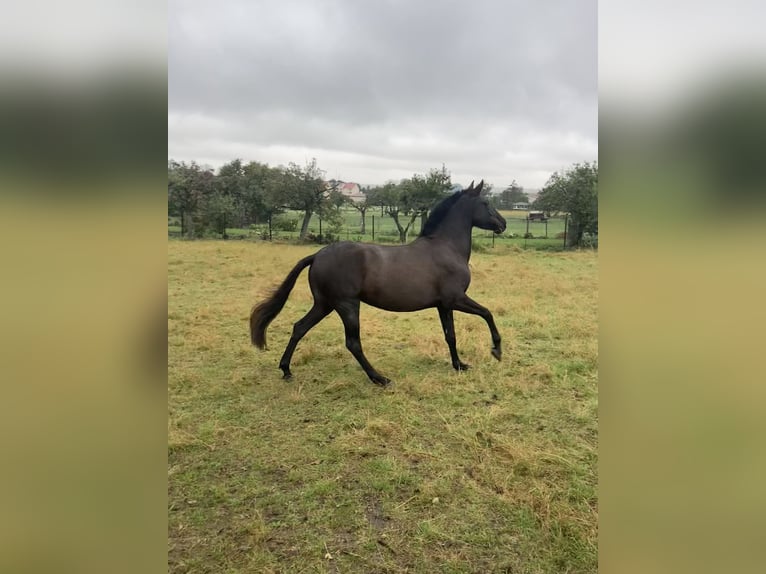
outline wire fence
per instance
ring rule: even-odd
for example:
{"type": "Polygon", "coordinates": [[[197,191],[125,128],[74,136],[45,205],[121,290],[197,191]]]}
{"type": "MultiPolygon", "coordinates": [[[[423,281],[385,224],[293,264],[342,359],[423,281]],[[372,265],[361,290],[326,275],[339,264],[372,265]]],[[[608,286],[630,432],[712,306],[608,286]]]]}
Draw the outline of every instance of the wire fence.
{"type": "MultiPolygon", "coordinates": [[[[503,212],[507,225],[505,233],[498,235],[490,231],[473,228],[473,244],[491,248],[497,245],[514,245],[526,249],[542,249],[559,250],[566,249],[568,227],[568,216],[544,217],[534,213],[531,218],[527,212],[503,212]]],[[[343,212],[343,225],[331,227],[316,215],[311,218],[307,230],[307,240],[323,243],[343,240],[387,244],[401,244],[401,236],[394,220],[388,215],[377,210],[365,213],[364,222],[359,211],[349,210],[343,212]]],[[[302,214],[294,213],[264,221],[258,221],[245,228],[227,228],[224,233],[205,232],[204,237],[240,240],[289,242],[298,240],[302,214]]],[[[422,225],[419,219],[410,224],[405,241],[411,243],[418,235],[422,225]]],[[[181,237],[180,221],[176,218],[169,218],[169,237],[181,237]]],[[[597,247],[597,237],[587,237],[587,244],[597,247]]]]}

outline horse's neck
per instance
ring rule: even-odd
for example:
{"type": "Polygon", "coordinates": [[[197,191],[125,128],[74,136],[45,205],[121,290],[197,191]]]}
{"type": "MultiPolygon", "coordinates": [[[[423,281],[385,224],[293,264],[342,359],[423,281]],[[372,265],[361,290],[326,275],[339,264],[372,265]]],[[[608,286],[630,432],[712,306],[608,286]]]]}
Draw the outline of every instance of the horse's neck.
{"type": "Polygon", "coordinates": [[[472,226],[470,216],[464,213],[457,212],[451,213],[447,216],[435,235],[440,239],[448,243],[467,261],[470,260],[472,240],[472,226]]]}

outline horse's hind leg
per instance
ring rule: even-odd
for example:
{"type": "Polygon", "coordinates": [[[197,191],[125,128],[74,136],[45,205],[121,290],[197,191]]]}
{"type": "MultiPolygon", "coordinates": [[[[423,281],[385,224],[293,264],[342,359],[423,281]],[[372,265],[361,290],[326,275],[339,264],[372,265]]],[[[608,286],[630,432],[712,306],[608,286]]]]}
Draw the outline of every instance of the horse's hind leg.
{"type": "Polygon", "coordinates": [[[332,309],[324,305],[320,305],[315,300],[314,305],[305,316],[295,323],[291,337],[279,363],[279,367],[283,372],[283,378],[287,379],[291,378],[290,365],[292,356],[298,343],[306,334],[306,333],[328,315],[332,309]]]}
{"type": "Polygon", "coordinates": [[[346,345],[349,350],[357,360],[373,383],[383,386],[386,386],[392,382],[389,379],[379,374],[372,366],[366,358],[363,352],[360,339],[359,310],[360,304],[359,300],[347,300],[336,305],[336,311],[340,317],[344,325],[346,341],[346,345]]]}

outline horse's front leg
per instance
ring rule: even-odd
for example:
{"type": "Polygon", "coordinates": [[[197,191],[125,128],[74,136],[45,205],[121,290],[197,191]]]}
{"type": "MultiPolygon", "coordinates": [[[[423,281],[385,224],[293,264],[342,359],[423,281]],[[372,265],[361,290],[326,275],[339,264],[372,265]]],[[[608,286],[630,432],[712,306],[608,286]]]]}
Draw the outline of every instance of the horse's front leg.
{"type": "Polygon", "coordinates": [[[457,300],[453,306],[455,310],[471,314],[478,315],[486,321],[489,327],[493,343],[492,354],[498,361],[502,358],[501,337],[496,327],[492,314],[489,310],[470,298],[465,294],[457,300]]]}
{"type": "Polygon", "coordinates": [[[456,338],[454,328],[454,323],[453,310],[440,305],[437,307],[445,338],[449,348],[453,368],[459,371],[468,370],[470,365],[464,363],[459,359],[456,347],[456,338]]]}

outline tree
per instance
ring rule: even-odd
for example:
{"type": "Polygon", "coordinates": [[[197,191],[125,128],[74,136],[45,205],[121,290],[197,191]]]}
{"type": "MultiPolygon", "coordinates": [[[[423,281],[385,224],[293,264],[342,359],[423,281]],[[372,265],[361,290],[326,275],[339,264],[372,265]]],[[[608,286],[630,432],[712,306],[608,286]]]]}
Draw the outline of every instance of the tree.
{"type": "Polygon", "coordinates": [[[241,199],[244,218],[247,224],[268,220],[275,215],[283,210],[283,201],[279,193],[281,189],[282,173],[277,169],[271,168],[266,164],[251,162],[244,166],[244,182],[241,199]]]}
{"type": "Polygon", "coordinates": [[[524,192],[524,188],[517,183],[514,179],[511,184],[500,193],[498,201],[499,209],[504,209],[508,210],[513,209],[513,205],[516,203],[529,203],[529,196],[524,192]]]}
{"type": "Polygon", "coordinates": [[[431,169],[427,175],[414,174],[412,178],[407,180],[403,192],[403,199],[406,206],[415,217],[420,216],[421,220],[421,232],[425,224],[430,209],[443,198],[452,186],[451,175],[443,164],[441,169],[431,169]]]}
{"type": "Polygon", "coordinates": [[[203,228],[199,219],[199,208],[214,191],[214,176],[211,170],[203,168],[193,161],[188,164],[170,159],[168,163],[168,208],[169,214],[179,216],[181,221],[181,230],[182,236],[192,236],[201,232],[203,228]]]}
{"type": "Polygon", "coordinates": [[[348,198],[347,203],[349,204],[360,213],[361,217],[360,232],[362,235],[366,234],[366,213],[369,208],[373,206],[370,199],[374,199],[370,194],[370,188],[369,186],[365,188],[359,188],[365,197],[362,201],[355,201],[348,198]]]}
{"type": "Polygon", "coordinates": [[[337,185],[330,185],[324,200],[320,205],[317,212],[321,220],[324,224],[323,232],[319,238],[320,242],[328,242],[337,239],[345,222],[342,210],[342,208],[348,201],[346,197],[337,190],[337,185]]]}
{"type": "Polygon", "coordinates": [[[222,235],[224,239],[227,238],[226,228],[231,226],[232,220],[235,216],[236,212],[236,208],[234,199],[232,195],[227,194],[220,190],[216,190],[206,197],[200,207],[200,219],[203,229],[211,229],[222,235]]]}
{"type": "Polygon", "coordinates": [[[452,187],[450,175],[444,166],[440,169],[433,169],[426,175],[414,174],[412,178],[402,179],[399,183],[389,182],[383,186],[374,188],[367,191],[367,202],[369,206],[381,206],[383,212],[388,214],[392,219],[398,231],[401,243],[406,243],[408,234],[417,217],[421,216],[421,230],[430,209],[443,198],[452,187]]]}
{"type": "Polygon", "coordinates": [[[548,212],[557,211],[569,213],[569,222],[566,243],[567,248],[578,246],[582,243],[584,232],[598,234],[598,166],[596,161],[592,163],[577,163],[563,173],[554,172],[539,194],[534,204],[535,208],[548,212]]]}
{"type": "Polygon", "coordinates": [[[272,188],[272,194],[282,198],[284,207],[302,211],[304,215],[299,238],[305,239],[311,217],[315,213],[319,211],[324,202],[328,200],[331,190],[323,179],[323,171],[318,168],[315,158],[303,168],[291,162],[288,167],[282,170],[281,189],[272,188]]]}
{"type": "Polygon", "coordinates": [[[393,221],[399,234],[399,241],[407,243],[407,235],[418,216],[421,218],[421,231],[429,212],[434,205],[443,199],[446,194],[452,187],[451,175],[442,164],[441,169],[432,169],[427,175],[415,174],[410,178],[400,180],[399,183],[389,182],[381,187],[377,187],[367,190],[367,206],[381,206],[381,213],[387,213],[393,221]]]}
{"type": "Polygon", "coordinates": [[[404,188],[407,184],[409,180],[401,180],[398,184],[390,181],[383,185],[370,189],[367,193],[368,201],[371,205],[380,206],[383,213],[389,214],[397,228],[402,243],[406,242],[407,233],[418,213],[413,214],[405,226],[403,222],[409,216],[410,212],[404,197],[404,188]]]}
{"type": "MultiPolygon", "coordinates": [[[[215,209],[220,213],[226,212],[223,221],[224,226],[241,226],[245,224],[245,190],[246,186],[245,167],[241,159],[236,159],[220,167],[215,178],[215,189],[221,197],[215,202],[219,206],[215,209]]],[[[225,234],[225,229],[218,231],[225,234]]],[[[221,226],[215,224],[216,229],[221,226]]]]}

